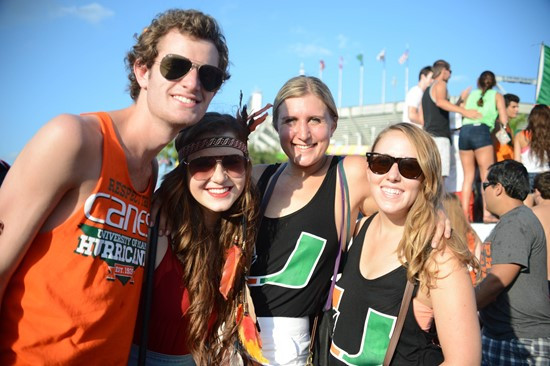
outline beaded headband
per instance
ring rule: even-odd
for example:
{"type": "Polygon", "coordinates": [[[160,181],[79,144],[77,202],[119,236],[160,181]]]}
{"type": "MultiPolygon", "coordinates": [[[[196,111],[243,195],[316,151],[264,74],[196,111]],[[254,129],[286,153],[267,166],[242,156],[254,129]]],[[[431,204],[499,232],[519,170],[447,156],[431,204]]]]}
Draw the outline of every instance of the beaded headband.
{"type": "Polygon", "coordinates": [[[186,145],[181,148],[178,154],[180,161],[184,160],[186,158],[190,155],[198,151],[209,148],[220,147],[230,147],[235,148],[243,152],[248,157],[248,150],[246,144],[240,140],[236,139],[232,137],[213,137],[199,140],[186,145]]]}

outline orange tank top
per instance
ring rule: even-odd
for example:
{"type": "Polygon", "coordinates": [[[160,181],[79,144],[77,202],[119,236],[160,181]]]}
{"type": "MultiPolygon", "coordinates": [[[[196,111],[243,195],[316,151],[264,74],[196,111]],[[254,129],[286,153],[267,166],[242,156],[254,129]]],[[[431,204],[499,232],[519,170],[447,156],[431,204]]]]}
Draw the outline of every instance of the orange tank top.
{"type": "Polygon", "coordinates": [[[83,206],[63,223],[51,231],[38,234],[10,281],[5,293],[0,315],[0,365],[14,364],[21,365],[55,364],[72,365],[126,365],[133,334],[142,283],[148,229],[150,200],[153,189],[153,178],[143,192],[138,192],[134,189],[129,176],[125,154],[116,136],[110,116],[105,112],[94,113],[99,118],[103,137],[103,149],[101,175],[94,189],[83,206]]]}

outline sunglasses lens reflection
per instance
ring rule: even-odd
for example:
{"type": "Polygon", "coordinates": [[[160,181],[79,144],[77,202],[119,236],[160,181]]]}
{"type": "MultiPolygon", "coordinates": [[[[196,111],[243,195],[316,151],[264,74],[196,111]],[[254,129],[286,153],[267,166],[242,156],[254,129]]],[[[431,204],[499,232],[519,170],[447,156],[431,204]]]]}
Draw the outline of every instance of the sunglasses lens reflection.
{"type": "Polygon", "coordinates": [[[386,174],[391,168],[394,163],[397,162],[399,171],[402,176],[408,179],[417,179],[422,173],[421,168],[416,158],[395,158],[389,155],[372,153],[367,153],[367,160],[369,164],[369,168],[376,174],[386,174]]]}
{"type": "MultiPolygon", "coordinates": [[[[173,55],[167,55],[161,60],[160,71],[162,76],[171,81],[177,80],[185,76],[190,71],[193,66],[193,63],[185,57],[173,55]]],[[[223,71],[214,66],[205,64],[198,67],[199,79],[205,90],[210,91],[214,91],[220,87],[223,82],[223,71]]]]}
{"type": "Polygon", "coordinates": [[[227,155],[223,156],[217,156],[201,157],[191,160],[188,164],[190,174],[194,179],[201,180],[206,180],[213,175],[218,161],[221,161],[222,166],[229,176],[234,178],[238,178],[244,175],[246,168],[246,163],[247,161],[245,157],[240,155],[227,155]]]}

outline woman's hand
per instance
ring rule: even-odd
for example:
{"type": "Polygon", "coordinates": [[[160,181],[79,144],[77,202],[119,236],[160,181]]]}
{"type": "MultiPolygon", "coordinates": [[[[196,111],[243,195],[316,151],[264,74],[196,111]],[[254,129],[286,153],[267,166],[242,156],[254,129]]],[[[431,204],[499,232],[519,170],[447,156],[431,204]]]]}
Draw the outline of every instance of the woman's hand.
{"type": "Polygon", "coordinates": [[[438,209],[438,221],[436,225],[435,232],[431,244],[432,248],[437,249],[441,247],[440,245],[443,241],[443,238],[449,239],[451,236],[452,227],[451,229],[451,223],[446,214],[442,209],[438,209]]]}

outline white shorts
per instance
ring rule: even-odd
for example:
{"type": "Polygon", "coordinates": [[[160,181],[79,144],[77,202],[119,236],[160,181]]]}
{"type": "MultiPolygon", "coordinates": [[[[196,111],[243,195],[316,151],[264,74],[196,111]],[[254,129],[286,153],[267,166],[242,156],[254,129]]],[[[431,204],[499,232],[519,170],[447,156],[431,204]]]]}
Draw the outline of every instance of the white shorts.
{"type": "Polygon", "coordinates": [[[441,158],[442,176],[445,177],[449,176],[450,172],[451,158],[451,149],[450,140],[445,137],[433,137],[438,149],[441,158]]]}
{"type": "Polygon", "coordinates": [[[305,365],[309,354],[310,335],[309,328],[309,317],[296,318],[286,317],[257,317],[260,326],[262,343],[262,353],[265,358],[269,360],[269,363],[264,365],[276,365],[301,366],[305,365]]]}

